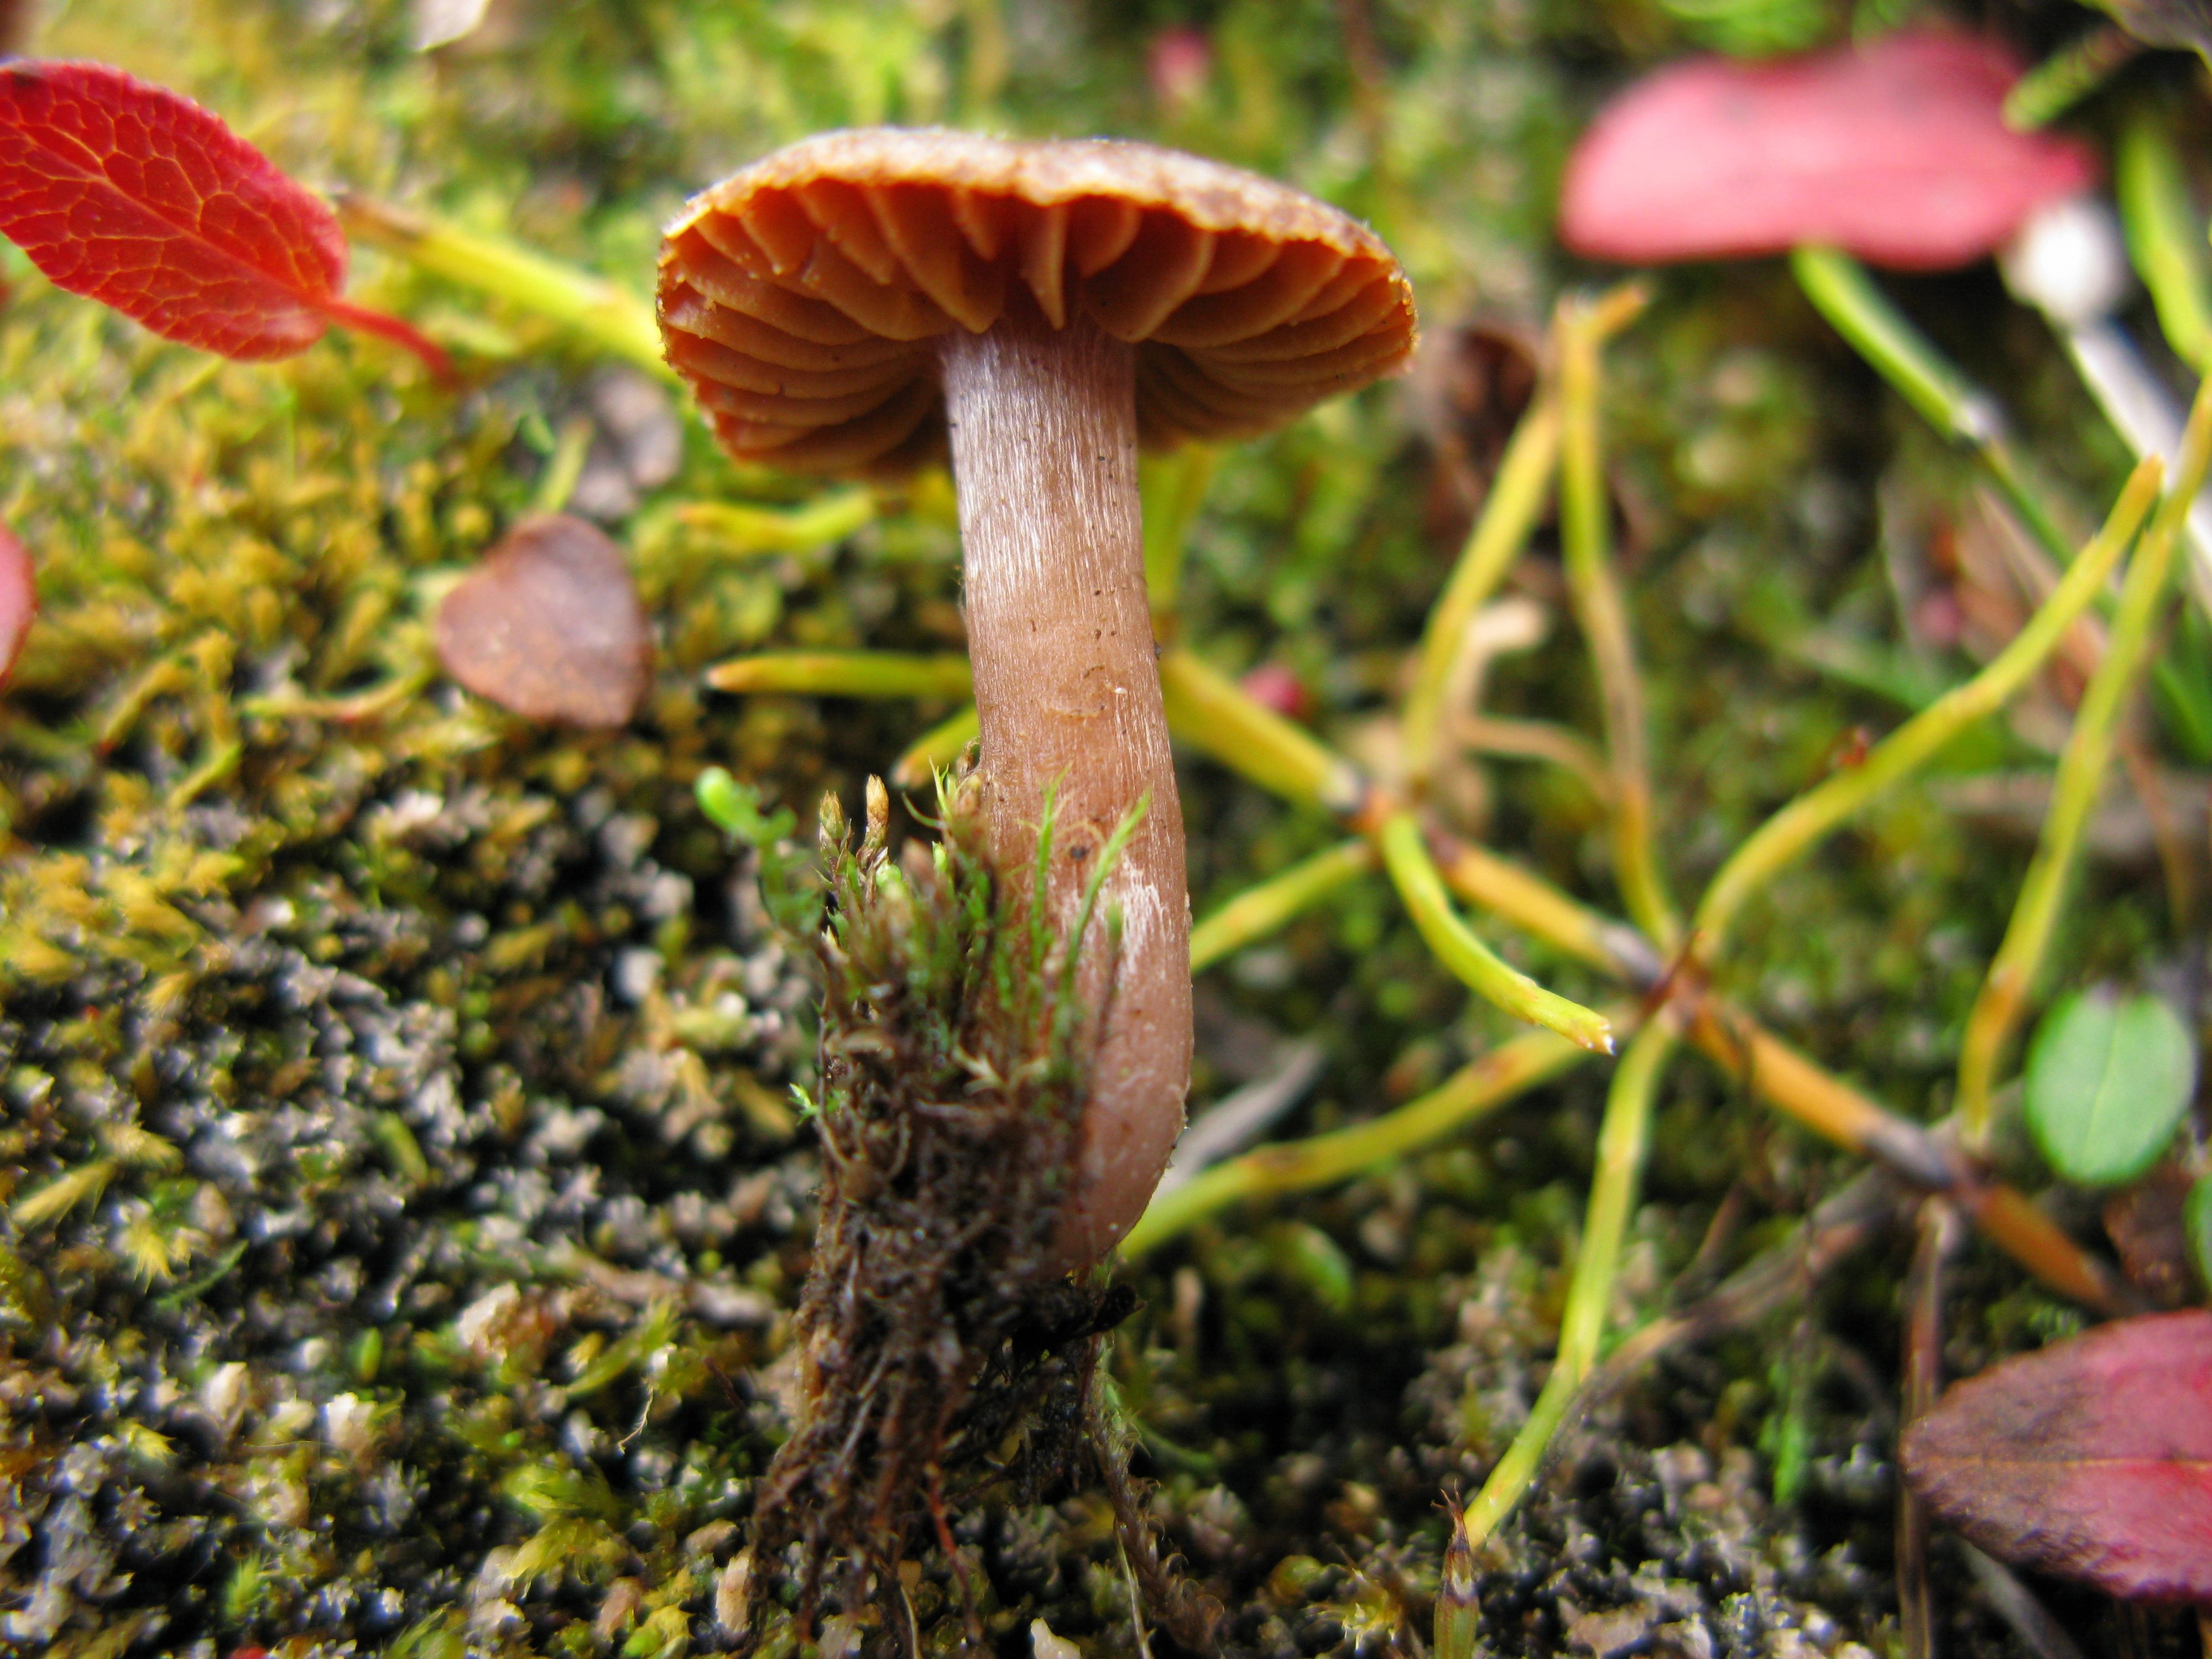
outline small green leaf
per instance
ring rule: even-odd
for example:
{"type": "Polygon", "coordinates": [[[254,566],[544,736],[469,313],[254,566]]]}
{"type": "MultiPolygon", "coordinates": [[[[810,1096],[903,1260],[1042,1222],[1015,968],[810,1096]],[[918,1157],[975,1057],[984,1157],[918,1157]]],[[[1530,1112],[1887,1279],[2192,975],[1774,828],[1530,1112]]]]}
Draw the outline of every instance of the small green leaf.
{"type": "Polygon", "coordinates": [[[2185,1236],[2191,1260],[2200,1283],[2212,1287],[2212,1175],[2200,1176],[2192,1184],[2185,1198],[2183,1213],[2185,1236]]]}
{"type": "Polygon", "coordinates": [[[2150,1167],[2167,1146],[2195,1089],[2195,1054],[2189,1033],[2173,1011],[2158,997],[2142,994],[2123,1000],[2106,987],[2063,999],[2042,1020],[2030,1051],[2024,1079],[2024,1108],[2030,1131],[2051,1166],[2063,1177],[2085,1185],[2106,1186],[2130,1181],[2150,1167]]]}

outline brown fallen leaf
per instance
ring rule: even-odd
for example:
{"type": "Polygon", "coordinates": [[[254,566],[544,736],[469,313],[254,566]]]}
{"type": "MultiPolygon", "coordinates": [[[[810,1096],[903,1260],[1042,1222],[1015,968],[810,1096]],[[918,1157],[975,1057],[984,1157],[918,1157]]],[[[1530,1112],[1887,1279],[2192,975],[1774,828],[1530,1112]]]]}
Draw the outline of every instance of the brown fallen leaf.
{"type": "Polygon", "coordinates": [[[440,608],[435,631],[440,658],[447,672],[465,688],[526,719],[592,728],[617,728],[631,718],[650,683],[651,647],[646,620],[623,551],[594,526],[568,514],[541,514],[521,520],[490,550],[479,568],[451,591],[440,608]]]}
{"type": "Polygon", "coordinates": [[[2124,1320],[2002,1364],[1957,1385],[1905,1431],[1899,1452],[1908,1480],[1940,1517],[1986,1551],[2008,1561],[2088,1581],[2121,1598],[2212,1604],[2212,1312],[2195,1310],[2124,1320]]]}

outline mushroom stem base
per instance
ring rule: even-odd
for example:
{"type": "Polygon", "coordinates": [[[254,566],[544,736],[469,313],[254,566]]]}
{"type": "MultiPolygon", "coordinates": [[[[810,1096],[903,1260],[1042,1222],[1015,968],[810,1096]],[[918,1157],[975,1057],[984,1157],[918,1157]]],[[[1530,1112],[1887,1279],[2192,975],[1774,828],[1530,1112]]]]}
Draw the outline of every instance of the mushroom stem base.
{"type": "Polygon", "coordinates": [[[810,1626],[831,1562],[848,1563],[835,1597],[849,1613],[915,1550],[940,1538],[945,1518],[1001,1484],[1024,1502],[1088,1474],[1122,1481],[1115,1444],[1091,1424],[1091,1382],[1102,1334],[1134,1306],[1127,1288],[1094,1289],[1057,1274],[1049,1265],[1085,1097],[1073,1040],[1079,1031],[1018,906],[990,871],[976,817],[977,786],[963,780],[942,796],[943,845],[913,844],[896,867],[885,859],[885,799],[877,789],[861,848],[840,845],[830,812],[831,921],[820,945],[824,975],[818,1127],[823,1170],[815,1249],[797,1322],[802,1368],[794,1430],[766,1474],[757,1508],[756,1559],[770,1572],[787,1544],[800,1545],[800,1626],[810,1626]],[[1011,1468],[997,1460],[1016,1428],[1024,1450],[1011,1468]]]}

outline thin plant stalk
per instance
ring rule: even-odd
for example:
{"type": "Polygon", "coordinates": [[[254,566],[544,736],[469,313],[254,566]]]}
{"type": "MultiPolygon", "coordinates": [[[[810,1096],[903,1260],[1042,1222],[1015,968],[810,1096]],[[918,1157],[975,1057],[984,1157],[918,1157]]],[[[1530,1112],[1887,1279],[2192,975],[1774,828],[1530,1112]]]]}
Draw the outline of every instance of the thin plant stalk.
{"type": "Polygon", "coordinates": [[[958,653],[909,653],[855,650],[765,653],[730,659],[708,670],[705,678],[714,690],[734,693],[781,692],[866,698],[965,696],[971,693],[969,658],[958,653]]]}
{"type": "Polygon", "coordinates": [[[659,331],[651,304],[632,290],[502,240],[477,235],[362,197],[347,194],[336,202],[339,220],[349,237],[380,249],[429,274],[477,289],[562,325],[617,356],[666,381],[677,379],[665,361],[659,331]]]}
{"type": "MultiPolygon", "coordinates": [[[[1919,1184],[1952,1193],[1985,1236],[2051,1288],[2099,1311],[2113,1311],[2126,1299],[2108,1275],[2032,1203],[2002,1183],[1983,1183],[1961,1191],[1962,1174],[1925,1130],[1847,1086],[1717,999],[1703,997],[1690,1030],[1697,1047],[1776,1109],[1845,1149],[1878,1159],[1919,1184]]],[[[1442,870],[1451,887],[1537,938],[1648,989],[1662,983],[1666,964],[1637,929],[1594,912],[1528,872],[1479,848],[1462,846],[1449,851],[1442,870]]],[[[1319,802],[1310,779],[1349,775],[1358,813],[1354,826],[1373,839],[1395,805],[1358,783],[1357,769],[1305,732],[1255,702],[1241,688],[1216,676],[1216,712],[1230,716],[1220,728],[1200,720],[1176,724],[1176,735],[1259,785],[1305,805],[1319,802]],[[1291,734],[1300,782],[1284,787],[1283,756],[1264,753],[1264,740],[1279,729],[1291,734]]],[[[1162,663],[1171,719],[1177,708],[1168,665],[1188,653],[1170,652],[1162,663]]]]}
{"type": "Polygon", "coordinates": [[[2115,152],[2114,185],[2131,263],[2150,296],[2169,348],[2199,373],[2212,372],[2212,259],[2208,259],[2202,215],[2194,207],[2179,156],[2162,123],[2147,111],[2138,111],[2124,123],[2115,152]]]}
{"type": "Polygon", "coordinates": [[[1612,1026],[1603,1015],[1548,990],[1498,958],[1466,925],[1452,908],[1441,875],[1429,853],[1414,813],[1402,808],[1384,819],[1376,839],[1384,864],[1420,934],[1441,963],[1480,995],[1515,1018],[1545,1028],[1595,1054],[1613,1052],[1612,1026]]]}
{"type": "Polygon", "coordinates": [[[1402,710],[1401,733],[1410,787],[1418,797],[1437,763],[1447,693],[1454,665],[1470,623],[1498,587],[1540,520],[1558,461],[1559,426],[1556,398],[1547,386],[1530,404],[1516,428],[1451,576],[1429,615],[1419,653],[1415,681],[1402,710]]]}
{"type": "Polygon", "coordinates": [[[2143,51],[2143,45],[2118,24],[2106,23],[2087,31],[2027,70],[2010,89],[2003,103],[2003,120],[2015,131],[2030,131],[2045,126],[2100,88],[2116,72],[2143,51]]]}
{"type": "Polygon", "coordinates": [[[579,416],[565,422],[557,434],[554,448],[541,473],[532,502],[532,511],[544,514],[559,513],[567,506],[584,471],[595,429],[590,418],[579,416]]]}
{"type": "Polygon", "coordinates": [[[902,788],[917,789],[928,786],[937,773],[951,769],[980,734],[979,714],[972,703],[916,738],[901,756],[890,770],[890,782],[902,788]]]}
{"type": "Polygon", "coordinates": [[[2061,532],[2039,493],[2031,486],[2004,436],[2004,422],[1996,401],[1972,384],[1900,313],[1855,259],[1834,248],[1802,246],[1791,255],[1792,270],[1802,291],[1820,312],[1921,416],[1946,437],[1971,446],[2000,492],[2030,533],[2055,562],[2063,565],[2073,553],[2069,538],[2061,532]]]}
{"type": "Polygon", "coordinates": [[[1657,983],[1664,970],[1664,960],[1640,932],[1579,902],[1517,865],[1473,842],[1448,838],[1439,850],[1438,864],[1447,886],[1456,894],[1571,956],[1615,975],[1631,985],[1647,989],[1657,983]]]}
{"type": "Polygon", "coordinates": [[[2039,667],[2077,615],[2094,601],[2111,570],[2155,500],[2161,468],[2154,458],[2142,463],[2130,478],[2105,526],[2067,570],[2054,591],[2012,641],[1972,679],[1956,687],[1876,745],[1860,765],[1832,775],[1781,809],[1737,848],[1709,887],[1696,913],[1693,929],[1698,951],[1708,959],[1719,951],[1742,903],[1790,861],[1982,718],[1997,710],[2039,667]]]}
{"type": "MultiPolygon", "coordinates": [[[[1211,1167],[1156,1199],[1120,1247],[1124,1258],[1133,1261],[1234,1204],[1254,1199],[1325,1188],[1433,1146],[1584,1062],[1589,1052],[1550,1032],[1537,1030],[1509,1039],[1463,1066],[1436,1088],[1376,1118],[1309,1138],[1262,1146],[1211,1167]]],[[[1615,1018],[1633,1018],[1633,1010],[1619,1010],[1615,1018]]]]}
{"type": "Polygon", "coordinates": [[[1191,964],[1194,974],[1277,932],[1340,889],[1377,866],[1374,848],[1364,839],[1352,839],[1306,860],[1276,876],[1245,890],[1194,926],[1190,938],[1191,964]]]}
{"type": "Polygon", "coordinates": [[[712,544],[713,553],[721,557],[809,553],[836,545],[874,520],[879,509],[874,492],[866,489],[829,491],[789,507],[724,501],[686,501],[652,514],[640,527],[636,538],[641,551],[656,550],[681,532],[712,544]]]}
{"type": "MultiPolygon", "coordinates": [[[[1934,1407],[1941,1390],[1946,1269],[1962,1243],[1963,1230],[1954,1207],[1941,1197],[1923,1200],[1917,1221],[1917,1242],[1907,1279],[1901,1422],[1908,1425],[1934,1407]]],[[[1901,1641],[1906,1659],[1932,1659],[1936,1651],[1936,1611],[1929,1591],[1929,1561],[1932,1516],[1909,1483],[1899,1481],[1898,1500],[1899,1601],[1901,1641]]]]}
{"type": "Polygon", "coordinates": [[[1628,615],[1610,550],[1609,501],[1602,470],[1600,425],[1601,390],[1598,338],[1585,308],[1571,301],[1561,306],[1555,331],[1561,413],[1559,483],[1561,535],[1568,586],[1600,684],[1611,793],[1610,816],[1615,874],[1629,915],[1664,951],[1672,950],[1680,927],[1658,871],[1650,833],[1651,797],[1644,697],[1628,615]]]}
{"type": "Polygon", "coordinates": [[[2200,391],[2185,430],[2172,486],[2140,543],[2127,574],[2108,643],[2083,695],[2056,773],[2051,805],[2007,930],[1970,1014],[1961,1051],[1957,1095],[1966,1144],[1978,1150],[1988,1139],[1993,1081],[1999,1054],[2018,1025],[2021,1008],[2042,965],[2109,763],[2118,727],[2155,641],[2155,622],[2169,582],[2174,551],[2212,456],[2212,379],[2200,391]]]}
{"type": "Polygon", "coordinates": [[[1368,787],[1358,769],[1299,726],[1258,702],[1233,681],[1184,648],[1171,648],[1160,656],[1159,671],[1170,729],[1271,792],[1343,814],[1355,812],[1367,798],[1368,787]]]}
{"type": "Polygon", "coordinates": [[[1572,1401],[1597,1361],[1623,1238],[1640,1174],[1657,1081],[1677,1040],[1668,1020],[1661,1018],[1645,1025],[1631,1043],[1613,1078],[1599,1136],[1596,1170],[1550,1375],[1526,1422],[1462,1516],[1470,1547],[1479,1549],[1531,1485],[1572,1401]]]}
{"type": "Polygon", "coordinates": [[[1142,525],[1144,568],[1156,637],[1165,641],[1175,635],[1182,574],[1189,530],[1218,466],[1219,452],[1214,446],[1193,443],[1163,455],[1144,458],[1139,468],[1143,501],[1142,525]]]}

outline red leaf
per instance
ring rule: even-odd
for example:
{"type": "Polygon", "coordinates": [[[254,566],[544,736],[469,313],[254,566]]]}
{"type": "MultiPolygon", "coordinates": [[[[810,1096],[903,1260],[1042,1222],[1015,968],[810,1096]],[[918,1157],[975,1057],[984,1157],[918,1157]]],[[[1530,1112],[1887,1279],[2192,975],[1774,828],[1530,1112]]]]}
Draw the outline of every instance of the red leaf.
{"type": "Polygon", "coordinates": [[[442,379],[452,373],[442,352],[398,320],[350,306],[341,298],[347,246],[331,210],[214,116],[184,97],[97,63],[0,63],[0,234],[16,242],[56,285],[106,303],[165,337],[234,358],[258,360],[292,356],[313,343],[332,320],[367,328],[415,349],[442,379]]]}
{"type": "Polygon", "coordinates": [[[1968,263],[2002,244],[2037,206],[2086,187],[2097,175],[2095,160],[2082,146],[2051,135],[2015,133],[2004,125],[2001,106],[2020,65],[2003,46],[1954,33],[1927,31],[1894,34],[1874,44],[1755,66],[1709,58],[1672,65],[1634,85],[1602,111],[1571,158],[1563,191],[1560,237],[1571,250],[1591,257],[1635,264],[1775,253],[1803,243],[1831,243],[1878,265],[1929,270],[1968,263]]]}
{"type": "Polygon", "coordinates": [[[450,674],[469,690],[527,719],[596,728],[619,727],[629,720],[650,684],[651,646],[647,626],[623,550],[592,524],[568,514],[543,514],[520,520],[489,553],[480,567],[451,591],[440,607],[435,630],[440,659],[450,674]]]}
{"type": "Polygon", "coordinates": [[[8,530],[0,526],[0,689],[6,685],[36,609],[32,563],[27,550],[8,530]]]}
{"type": "Polygon", "coordinates": [[[2193,1310],[2122,1321],[1996,1366],[1956,1386],[1905,1433],[1900,1455],[1911,1484],[1940,1516],[1984,1549],[2007,1559],[2081,1578],[2125,1598],[2212,1602],[2212,1313],[2193,1310]]]}

